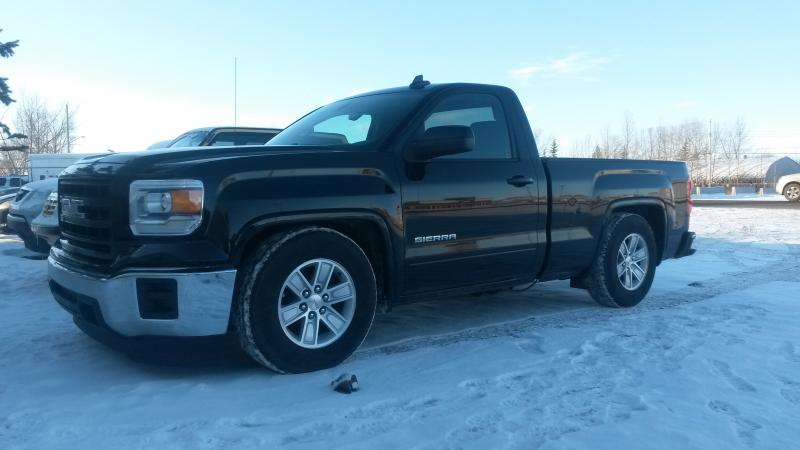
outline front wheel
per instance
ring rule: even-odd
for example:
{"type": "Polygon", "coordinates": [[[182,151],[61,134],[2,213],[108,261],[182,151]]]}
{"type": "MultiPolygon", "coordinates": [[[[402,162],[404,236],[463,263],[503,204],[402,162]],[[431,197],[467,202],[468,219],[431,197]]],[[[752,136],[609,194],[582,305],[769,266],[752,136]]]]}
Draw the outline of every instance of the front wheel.
{"type": "Polygon", "coordinates": [[[26,248],[34,252],[42,254],[48,254],[50,250],[50,246],[45,239],[39,237],[38,235],[32,234],[28,239],[23,238],[23,241],[26,248]]]}
{"type": "Polygon", "coordinates": [[[784,189],[783,194],[786,199],[791,202],[796,202],[800,201],[800,183],[788,183],[784,189]]]}
{"type": "Polygon", "coordinates": [[[611,215],[606,223],[589,278],[589,293],[601,305],[612,307],[632,307],[639,303],[649,291],[655,274],[657,255],[653,233],[647,221],[639,215],[623,213],[611,215]]]}
{"type": "Polygon", "coordinates": [[[368,258],[357,244],[342,234],[327,228],[309,227],[276,236],[264,243],[256,253],[241,269],[243,274],[235,299],[234,324],[241,346],[254,360],[275,371],[286,373],[301,373],[332,367],[342,362],[355,351],[367,335],[375,314],[377,297],[375,277],[368,258]]]}

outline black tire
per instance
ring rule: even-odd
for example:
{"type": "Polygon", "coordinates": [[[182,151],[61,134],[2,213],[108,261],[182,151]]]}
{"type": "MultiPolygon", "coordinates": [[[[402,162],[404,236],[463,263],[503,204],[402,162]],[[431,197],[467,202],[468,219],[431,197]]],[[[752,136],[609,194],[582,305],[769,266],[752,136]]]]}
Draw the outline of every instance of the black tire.
{"type": "Polygon", "coordinates": [[[44,254],[48,254],[50,250],[50,246],[45,239],[40,238],[33,233],[31,236],[23,240],[25,247],[30,250],[34,252],[44,254]]]}
{"type": "Polygon", "coordinates": [[[791,202],[796,202],[800,201],[800,197],[792,192],[798,192],[794,189],[800,189],[800,183],[791,182],[793,183],[789,183],[784,187],[783,194],[786,199],[791,202]]]}
{"type": "Polygon", "coordinates": [[[376,280],[369,260],[361,248],[353,241],[341,233],[327,228],[308,227],[290,231],[273,237],[265,242],[241,268],[234,307],[234,328],[242,347],[254,360],[268,368],[281,373],[302,373],[333,367],[345,360],[360,346],[369,331],[375,315],[377,300],[376,280]],[[355,307],[351,321],[339,338],[322,348],[305,348],[289,339],[281,324],[278,309],[283,284],[295,268],[307,261],[320,258],[328,259],[335,262],[347,270],[355,288],[355,307]]]}
{"type": "Polygon", "coordinates": [[[614,307],[631,307],[637,305],[646,295],[651,287],[655,272],[655,268],[657,261],[657,251],[653,233],[647,221],[639,215],[624,213],[618,213],[610,216],[606,222],[600,239],[599,248],[589,275],[589,292],[593,299],[603,306],[614,307]],[[617,270],[617,257],[623,242],[627,237],[635,233],[642,237],[648,253],[648,264],[641,284],[633,290],[629,290],[624,287],[617,270]]]}

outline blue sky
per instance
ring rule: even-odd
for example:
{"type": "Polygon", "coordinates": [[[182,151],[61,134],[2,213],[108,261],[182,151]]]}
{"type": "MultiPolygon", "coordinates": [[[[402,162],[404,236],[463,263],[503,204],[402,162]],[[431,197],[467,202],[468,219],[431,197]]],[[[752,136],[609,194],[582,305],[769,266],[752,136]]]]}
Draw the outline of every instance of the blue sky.
{"type": "MultiPolygon", "coordinates": [[[[754,148],[800,153],[800,56],[800,1],[692,2],[574,1],[570,2],[436,1],[225,2],[151,1],[123,2],[3,0],[0,40],[20,39],[16,57],[0,61],[0,74],[7,77],[16,97],[37,95],[55,107],[67,102],[76,113],[80,151],[140,149],[191,128],[233,123],[233,58],[238,57],[238,125],[283,126],[314,107],[360,91],[408,84],[418,72],[434,82],[470,81],[507,85],[517,90],[533,125],[549,136],[557,137],[566,152],[587,133],[598,134],[607,127],[619,128],[625,115],[630,113],[639,128],[696,118],[730,121],[741,115],[751,127],[754,148]]],[[[8,123],[14,111],[0,109],[8,123]]]]}

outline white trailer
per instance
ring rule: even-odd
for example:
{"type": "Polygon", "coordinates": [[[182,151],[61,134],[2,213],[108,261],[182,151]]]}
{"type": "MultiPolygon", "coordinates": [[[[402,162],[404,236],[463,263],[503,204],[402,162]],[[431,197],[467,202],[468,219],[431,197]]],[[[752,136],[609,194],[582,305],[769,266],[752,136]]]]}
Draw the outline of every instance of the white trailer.
{"type": "Polygon", "coordinates": [[[30,162],[28,173],[30,182],[58,176],[64,169],[81,159],[90,156],[95,155],[95,153],[70,153],[68,154],[32,154],[29,156],[30,162]]]}

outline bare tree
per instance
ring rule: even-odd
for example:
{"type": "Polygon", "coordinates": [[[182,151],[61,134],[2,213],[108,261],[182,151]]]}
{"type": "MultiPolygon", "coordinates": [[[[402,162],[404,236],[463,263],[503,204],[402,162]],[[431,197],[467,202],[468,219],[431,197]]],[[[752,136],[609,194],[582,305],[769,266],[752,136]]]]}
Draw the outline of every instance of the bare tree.
{"type": "Polygon", "coordinates": [[[624,118],[620,143],[616,157],[624,159],[635,157],[638,152],[636,137],[635,124],[630,113],[626,113],[624,118]]]}
{"type": "Polygon", "coordinates": [[[0,153],[0,172],[8,174],[16,174],[24,172],[28,165],[29,154],[52,153],[61,153],[66,152],[68,147],[74,144],[76,140],[74,117],[71,113],[68,118],[64,111],[49,109],[45,102],[36,97],[20,99],[15,118],[14,125],[22,137],[15,138],[13,144],[26,150],[0,153]]]}
{"type": "Polygon", "coordinates": [[[600,144],[596,145],[593,154],[594,157],[603,158],[615,158],[618,139],[611,131],[610,126],[606,126],[600,140],[600,144]]]}
{"type": "Polygon", "coordinates": [[[15,125],[18,130],[27,136],[24,141],[32,153],[61,153],[66,152],[68,147],[76,143],[74,117],[71,113],[69,118],[63,109],[55,110],[49,109],[45,102],[36,97],[22,99],[16,112],[15,125]]]}
{"type": "Polygon", "coordinates": [[[534,138],[537,148],[541,154],[546,153],[547,149],[547,143],[548,141],[543,134],[543,130],[538,127],[533,127],[534,138]]]}
{"type": "Polygon", "coordinates": [[[571,153],[570,153],[572,157],[592,157],[594,146],[594,139],[591,134],[586,134],[583,138],[579,138],[575,140],[572,146],[571,153]]]}
{"type": "Polygon", "coordinates": [[[736,119],[724,132],[721,142],[723,153],[727,159],[734,159],[736,168],[732,178],[733,183],[738,182],[738,178],[740,166],[740,158],[745,152],[749,143],[749,131],[744,121],[741,117],[736,119]]]}

